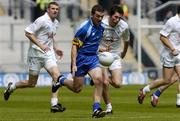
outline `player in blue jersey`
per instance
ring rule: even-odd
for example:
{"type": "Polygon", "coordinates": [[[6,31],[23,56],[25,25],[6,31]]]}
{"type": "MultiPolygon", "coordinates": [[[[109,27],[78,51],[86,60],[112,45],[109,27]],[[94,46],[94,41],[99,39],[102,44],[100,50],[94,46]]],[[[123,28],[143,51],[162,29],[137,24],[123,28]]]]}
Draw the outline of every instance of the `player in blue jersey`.
{"type": "Polygon", "coordinates": [[[52,89],[54,93],[61,85],[65,85],[66,86],[73,91],[77,93],[80,92],[83,86],[84,80],[84,75],[89,74],[93,81],[95,86],[94,87],[93,100],[94,100],[92,117],[95,118],[105,117],[106,112],[101,109],[100,102],[101,101],[103,88],[102,73],[99,62],[97,54],[98,54],[98,51],[99,43],[103,35],[104,28],[101,22],[104,15],[104,9],[99,5],[94,5],[91,11],[91,17],[82,23],[76,32],[74,38],[72,42],[71,57],[71,72],[73,76],[73,80],[68,79],[62,75],[59,78],[59,83],[54,84],[53,88],[52,89]]]}

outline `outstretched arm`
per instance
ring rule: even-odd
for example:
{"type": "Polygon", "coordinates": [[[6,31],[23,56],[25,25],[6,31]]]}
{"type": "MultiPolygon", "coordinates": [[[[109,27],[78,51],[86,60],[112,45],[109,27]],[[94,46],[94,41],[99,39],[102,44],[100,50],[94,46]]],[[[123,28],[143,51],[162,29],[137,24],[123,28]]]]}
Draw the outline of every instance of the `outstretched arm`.
{"type": "Polygon", "coordinates": [[[53,48],[55,52],[60,58],[61,59],[63,55],[63,51],[57,47],[54,40],[52,41],[54,41],[53,44],[53,48]]]}
{"type": "Polygon", "coordinates": [[[162,35],[160,35],[160,39],[164,46],[165,45],[168,49],[169,47],[169,49],[172,53],[174,56],[178,55],[179,53],[177,49],[175,49],[171,43],[168,38],[162,35]]]}
{"type": "Polygon", "coordinates": [[[78,42],[77,44],[76,39],[74,39],[72,44],[71,53],[71,72],[74,77],[75,72],[77,71],[76,60],[77,53],[78,47],[78,42]]]}
{"type": "Polygon", "coordinates": [[[124,41],[124,48],[122,52],[121,53],[121,58],[124,58],[126,54],[128,49],[129,41],[124,41]]]}
{"type": "Polygon", "coordinates": [[[51,49],[49,47],[40,43],[35,35],[31,33],[27,32],[25,32],[26,37],[33,43],[36,45],[42,49],[40,50],[43,50],[45,52],[49,51],[51,49]]]}
{"type": "Polygon", "coordinates": [[[124,47],[122,52],[121,53],[121,58],[124,58],[127,52],[129,43],[130,34],[129,33],[129,29],[126,29],[124,32],[122,37],[124,41],[123,40],[124,44],[124,47]]]}

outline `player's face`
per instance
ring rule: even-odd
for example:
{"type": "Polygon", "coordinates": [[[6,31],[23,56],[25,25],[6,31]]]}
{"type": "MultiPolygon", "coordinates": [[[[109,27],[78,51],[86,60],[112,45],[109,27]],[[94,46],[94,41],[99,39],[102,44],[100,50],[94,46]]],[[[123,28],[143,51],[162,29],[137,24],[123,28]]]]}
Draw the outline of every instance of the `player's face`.
{"type": "Polygon", "coordinates": [[[59,11],[59,6],[55,5],[51,4],[53,5],[49,5],[51,6],[47,9],[47,11],[51,19],[55,19],[58,15],[59,11]]]}
{"type": "Polygon", "coordinates": [[[104,12],[101,12],[95,11],[95,14],[92,15],[92,20],[94,25],[98,26],[101,22],[104,15],[104,12]]]}
{"type": "Polygon", "coordinates": [[[117,25],[120,20],[122,16],[123,15],[117,12],[114,13],[116,14],[113,14],[110,18],[110,25],[113,27],[117,25]]]}

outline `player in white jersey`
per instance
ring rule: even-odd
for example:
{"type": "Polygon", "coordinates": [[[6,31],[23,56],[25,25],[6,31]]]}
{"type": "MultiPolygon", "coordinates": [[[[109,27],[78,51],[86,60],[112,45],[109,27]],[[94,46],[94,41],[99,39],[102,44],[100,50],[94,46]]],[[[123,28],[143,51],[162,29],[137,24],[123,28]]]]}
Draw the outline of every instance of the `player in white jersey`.
{"type": "MultiPolygon", "coordinates": [[[[177,15],[174,15],[176,16],[170,18],[165,24],[165,25],[161,31],[160,32],[160,40],[161,40],[164,47],[161,53],[161,61],[163,68],[163,78],[162,80],[154,81],[143,88],[141,89],[140,90],[138,97],[138,101],[141,105],[142,104],[147,92],[150,92],[150,90],[161,86],[163,86],[165,87],[161,87],[163,91],[163,89],[167,88],[167,87],[163,85],[171,85],[172,82],[179,79],[180,75],[180,53],[179,55],[180,49],[180,4],[177,9],[177,15]],[[175,72],[177,75],[177,77],[175,76],[174,75],[175,72]]],[[[152,99],[151,104],[154,106],[156,106],[158,100],[157,99],[161,92],[160,91],[155,93],[157,94],[155,95],[151,95],[152,99]]],[[[180,107],[180,83],[179,85],[179,91],[177,95],[177,101],[176,103],[177,107],[180,107]]]]}
{"type": "MultiPolygon", "coordinates": [[[[63,53],[62,51],[55,46],[54,39],[58,26],[59,21],[55,18],[58,16],[59,10],[59,4],[55,2],[50,2],[47,7],[47,12],[43,15],[38,18],[31,24],[26,28],[25,29],[25,33],[26,37],[30,40],[30,46],[28,51],[28,55],[29,75],[29,79],[27,80],[22,80],[16,83],[11,82],[9,83],[7,88],[4,93],[4,100],[8,100],[11,93],[16,89],[21,88],[34,87],[37,83],[38,77],[41,69],[45,67],[46,70],[51,76],[54,82],[56,82],[60,73],[57,65],[55,53],[58,56],[62,57],[63,53]]],[[[51,105],[51,112],[63,112],[65,109],[62,105],[58,103],[57,92],[53,93],[52,92],[51,105]]]]}
{"type": "Polygon", "coordinates": [[[105,29],[103,35],[103,37],[100,43],[99,50],[99,52],[102,52],[107,51],[112,53],[115,59],[113,63],[108,67],[102,67],[103,73],[103,78],[104,82],[103,89],[103,95],[102,95],[107,107],[106,112],[108,114],[112,114],[112,106],[110,100],[109,89],[109,84],[116,88],[120,88],[122,83],[122,60],[125,56],[128,48],[129,38],[129,33],[128,24],[122,19],[123,15],[123,11],[121,7],[115,5],[110,9],[109,16],[103,17],[105,18],[101,21],[104,23],[105,29]],[[108,72],[110,72],[111,76],[110,77],[108,72]],[[122,47],[122,40],[124,45],[122,47]]]}

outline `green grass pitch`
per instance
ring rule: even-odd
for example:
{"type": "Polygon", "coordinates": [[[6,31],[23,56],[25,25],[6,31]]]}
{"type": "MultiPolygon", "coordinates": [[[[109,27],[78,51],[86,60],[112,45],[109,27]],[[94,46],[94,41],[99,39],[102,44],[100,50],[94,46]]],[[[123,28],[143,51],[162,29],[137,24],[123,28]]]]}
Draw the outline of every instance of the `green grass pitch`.
{"type": "MultiPolygon", "coordinates": [[[[180,121],[180,108],[175,108],[177,85],[171,87],[161,96],[159,104],[156,108],[151,107],[150,102],[150,92],[147,96],[143,104],[141,105],[137,103],[137,97],[139,88],[143,87],[143,85],[139,86],[140,85],[127,85],[129,86],[124,86],[120,89],[110,88],[111,92],[111,98],[113,106],[114,114],[100,119],[91,119],[92,107],[92,95],[93,87],[89,86],[84,87],[81,93],[77,94],[71,92],[64,87],[60,89],[59,96],[60,102],[66,107],[66,111],[62,113],[50,113],[50,87],[40,87],[25,89],[20,89],[15,91],[7,102],[3,100],[3,94],[4,88],[0,88],[1,95],[0,102],[0,121],[91,121],[95,120],[102,121],[180,121]]],[[[102,107],[105,109],[104,103],[102,103],[102,107]]]]}

